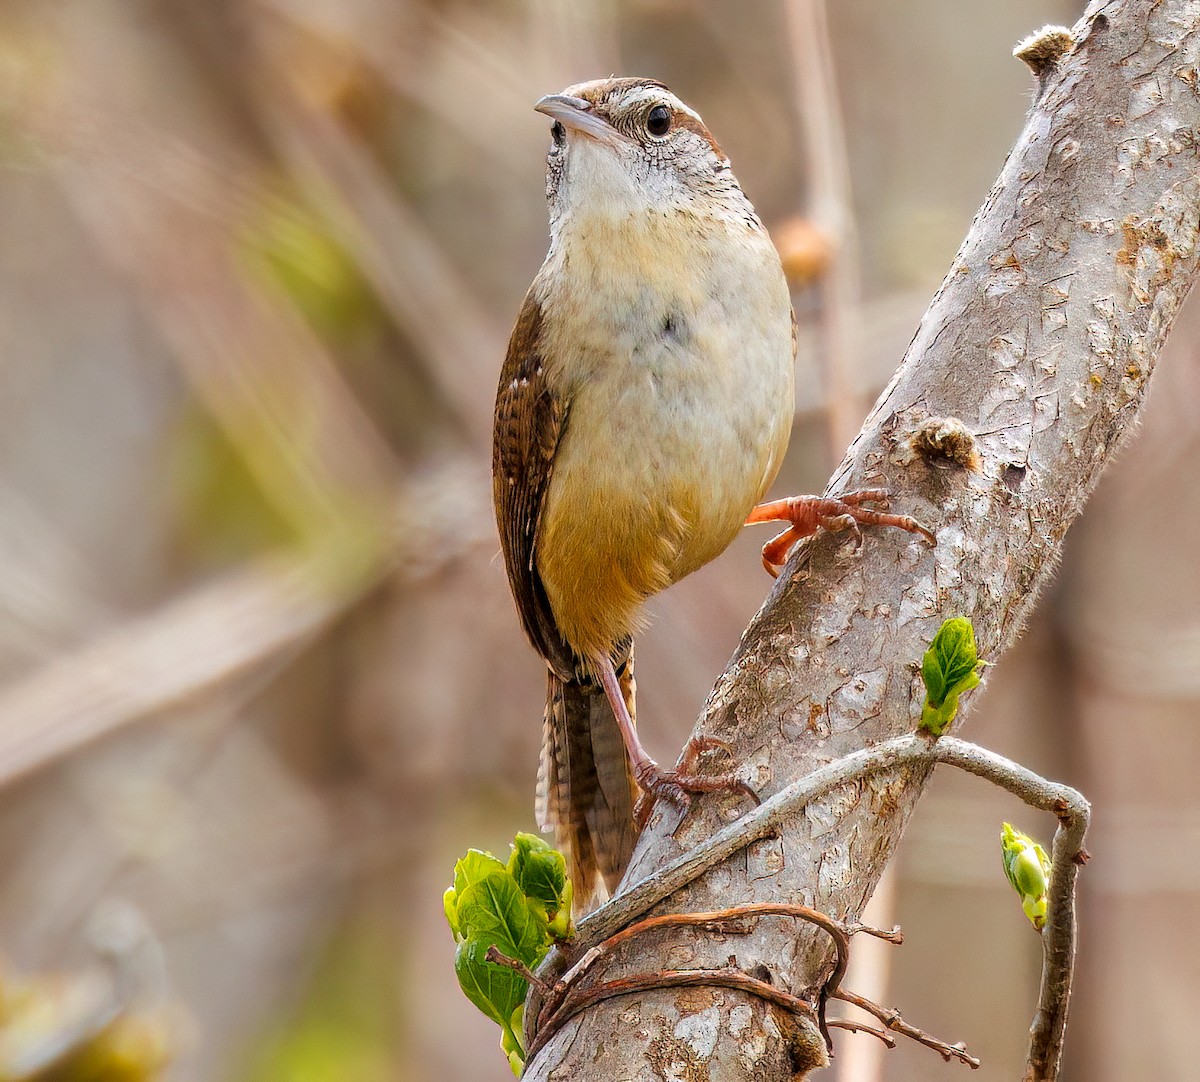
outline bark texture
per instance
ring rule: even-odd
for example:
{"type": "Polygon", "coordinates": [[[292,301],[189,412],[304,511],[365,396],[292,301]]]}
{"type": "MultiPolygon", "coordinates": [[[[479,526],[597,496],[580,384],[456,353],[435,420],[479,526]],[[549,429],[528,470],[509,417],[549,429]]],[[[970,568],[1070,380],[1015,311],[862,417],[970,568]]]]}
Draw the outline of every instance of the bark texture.
{"type": "MultiPolygon", "coordinates": [[[[893,378],[831,481],[831,492],[887,486],[896,510],[917,517],[938,533],[936,549],[898,530],[871,530],[860,552],[844,536],[819,538],[794,560],[749,628],[696,727],[734,746],[745,776],[764,797],[825,762],[915,728],[923,698],[918,661],[939,623],[953,614],[972,618],[983,656],[994,662],[1015,638],[1060,551],[1062,540],[1116,445],[1131,427],[1160,347],[1196,273],[1200,201],[1200,4],[1193,0],[1096,0],[1073,30],[1074,47],[1044,73],[1024,130],[893,378]],[[908,440],[930,417],[959,418],[973,434],[981,466],[973,472],[960,451],[939,458],[935,439],[912,451],[908,440]]],[[[605,1001],[569,1022],[530,1063],[525,1077],[539,1080],[688,1079],[781,1081],[803,1075],[824,1060],[812,1030],[760,999],[717,987],[661,990],[605,1001]]],[[[926,781],[927,769],[902,768],[842,787],[810,805],[776,836],[757,841],[667,900],[670,912],[709,910],[745,902],[788,901],[851,919],[860,912],[890,858],[926,781]]],[[[729,963],[800,996],[815,996],[832,964],[828,937],[784,919],[762,918],[747,936],[673,932],[628,944],[604,978],[657,969],[719,968],[729,963]]],[[[733,796],[700,801],[674,834],[678,816],[660,808],[641,841],[626,881],[641,879],[746,810],[733,796]]]]}

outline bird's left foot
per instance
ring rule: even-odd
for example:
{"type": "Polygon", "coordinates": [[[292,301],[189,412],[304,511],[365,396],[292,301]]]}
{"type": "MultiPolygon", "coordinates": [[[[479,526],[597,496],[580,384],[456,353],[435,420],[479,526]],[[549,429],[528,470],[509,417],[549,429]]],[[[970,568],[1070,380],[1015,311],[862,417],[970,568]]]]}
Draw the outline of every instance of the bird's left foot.
{"type": "Polygon", "coordinates": [[[635,772],[636,780],[643,791],[634,810],[634,817],[639,829],[644,828],[657,801],[664,798],[684,812],[690,807],[692,794],[714,792],[740,792],[759,804],[759,797],[746,782],[731,773],[716,775],[700,775],[695,772],[700,756],[706,751],[721,750],[732,758],[732,749],[722,741],[712,737],[698,736],[688,740],[674,770],[664,770],[651,760],[644,762],[635,772]]]}
{"type": "Polygon", "coordinates": [[[763,565],[772,577],[777,577],[794,545],[800,540],[813,534],[822,527],[831,532],[852,530],[858,546],[863,542],[859,524],[891,526],[922,535],[936,546],[936,538],[932,531],[911,517],[887,513],[889,493],[882,488],[847,493],[837,498],[808,496],[792,497],[757,505],[747,519],[746,524],[774,521],[786,521],[792,524],[762,548],[763,565]],[[864,502],[876,504],[880,509],[863,507],[864,502]]]}

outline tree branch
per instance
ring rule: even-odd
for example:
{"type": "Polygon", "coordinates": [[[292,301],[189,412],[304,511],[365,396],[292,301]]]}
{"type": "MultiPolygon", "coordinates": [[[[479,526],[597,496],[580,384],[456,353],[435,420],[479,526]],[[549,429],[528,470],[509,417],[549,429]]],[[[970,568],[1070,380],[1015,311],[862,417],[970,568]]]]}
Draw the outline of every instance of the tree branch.
{"type": "MultiPolygon", "coordinates": [[[[741,918],[772,913],[795,916],[821,926],[834,940],[837,961],[821,989],[819,1021],[825,1043],[830,1043],[822,1009],[826,997],[840,998],[872,1012],[891,1027],[910,1036],[921,1033],[900,1020],[897,1012],[881,1008],[852,993],[839,994],[839,985],[848,963],[848,937],[860,931],[898,944],[904,940],[898,929],[884,931],[854,922],[840,923],[809,907],[772,903],[751,904],[717,912],[673,913],[632,921],[753,842],[775,831],[783,822],[835,788],[911,763],[947,763],[1002,787],[1034,808],[1055,814],[1059,821],[1054,843],[1046,925],[1042,933],[1043,968],[1037,1013],[1032,1026],[1027,1078],[1052,1079],[1057,1076],[1071,990],[1076,936],[1074,887],[1078,867],[1088,860],[1082,843],[1091,817],[1088,802],[1073,788],[1045,780],[1027,768],[982,747],[949,737],[934,742],[926,735],[910,734],[844,757],[789,785],[769,800],[663,868],[622,892],[580,922],[570,956],[574,961],[551,990],[539,976],[531,982],[539,986],[526,1017],[528,1047],[539,1050],[547,1038],[535,1032],[547,1015],[556,1011],[566,993],[602,955],[653,926],[713,926],[735,913],[741,918]]],[[[961,1048],[923,1036],[913,1038],[974,1066],[980,1065],[961,1048]]],[[[564,969],[569,959],[552,957],[542,971],[547,976],[564,969]]]]}
{"type": "MultiPolygon", "coordinates": [[[[1196,274],[1200,203],[1200,101],[1193,87],[1200,64],[1200,16],[1185,0],[1095,0],[1073,32],[1074,47],[1040,77],[1040,93],[1017,143],[898,369],[831,482],[830,491],[890,487],[897,507],[936,528],[936,550],[897,531],[873,531],[860,551],[834,537],[819,537],[794,559],[753,622],[696,727],[734,747],[745,779],[766,799],[824,764],[912,731],[922,702],[916,665],[941,620],[954,613],[972,618],[982,655],[995,661],[1014,640],[1103,466],[1132,424],[1166,333],[1196,274]],[[907,438],[930,416],[960,419],[975,436],[979,470],[907,448],[907,438]]],[[[528,1065],[529,1079],[679,1076],[679,1065],[713,1080],[792,1080],[825,1062],[816,1028],[736,989],[657,989],[598,1003],[563,1027],[528,1065]]],[[[856,919],[892,854],[932,767],[918,759],[833,788],[659,903],[664,911],[700,911],[767,900],[805,904],[844,920],[856,919]]],[[[764,922],[739,944],[739,967],[800,998],[813,999],[831,969],[831,949],[824,933],[764,922]]],[[[700,799],[682,824],[661,807],[643,836],[626,880],[633,884],[667,865],[745,810],[734,797],[700,799]]],[[[728,959],[713,940],[666,929],[621,960],[630,972],[720,968],[728,959]]],[[[1026,1077],[1049,1079],[1059,1021],[1039,1018],[1048,1052],[1026,1077]]],[[[1065,863],[1056,862],[1052,891],[1066,889],[1065,863]]],[[[1071,847],[1061,830],[1054,851],[1071,847]]]]}

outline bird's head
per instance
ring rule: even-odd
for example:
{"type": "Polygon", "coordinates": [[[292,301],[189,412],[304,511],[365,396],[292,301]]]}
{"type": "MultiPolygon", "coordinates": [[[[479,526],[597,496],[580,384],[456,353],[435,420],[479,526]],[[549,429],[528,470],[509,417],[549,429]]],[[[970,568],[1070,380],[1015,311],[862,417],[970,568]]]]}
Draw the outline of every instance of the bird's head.
{"type": "Polygon", "coordinates": [[[683,211],[706,216],[731,212],[757,220],[731,171],[729,160],[696,112],[658,81],[641,78],[611,78],[581,83],[539,100],[534,108],[552,119],[552,144],[548,156],[547,189],[552,229],[566,217],[604,216],[618,219],[633,213],[683,211]]]}

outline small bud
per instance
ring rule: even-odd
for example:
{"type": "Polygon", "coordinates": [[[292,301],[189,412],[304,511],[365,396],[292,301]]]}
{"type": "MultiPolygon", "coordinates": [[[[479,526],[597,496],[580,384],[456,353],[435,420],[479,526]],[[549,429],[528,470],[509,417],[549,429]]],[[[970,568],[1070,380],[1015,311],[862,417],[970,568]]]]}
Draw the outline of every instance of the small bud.
{"type": "Polygon", "coordinates": [[[1004,822],[1000,834],[1004,872],[1013,887],[1021,897],[1023,910],[1035,929],[1040,932],[1046,923],[1047,915],[1047,894],[1051,864],[1045,850],[1031,837],[1004,822]]]}
{"type": "Polygon", "coordinates": [[[523,892],[531,909],[546,926],[549,934],[556,940],[568,938],[574,933],[570,918],[573,888],[567,875],[565,857],[537,835],[521,832],[515,836],[507,869],[523,892]]]}

